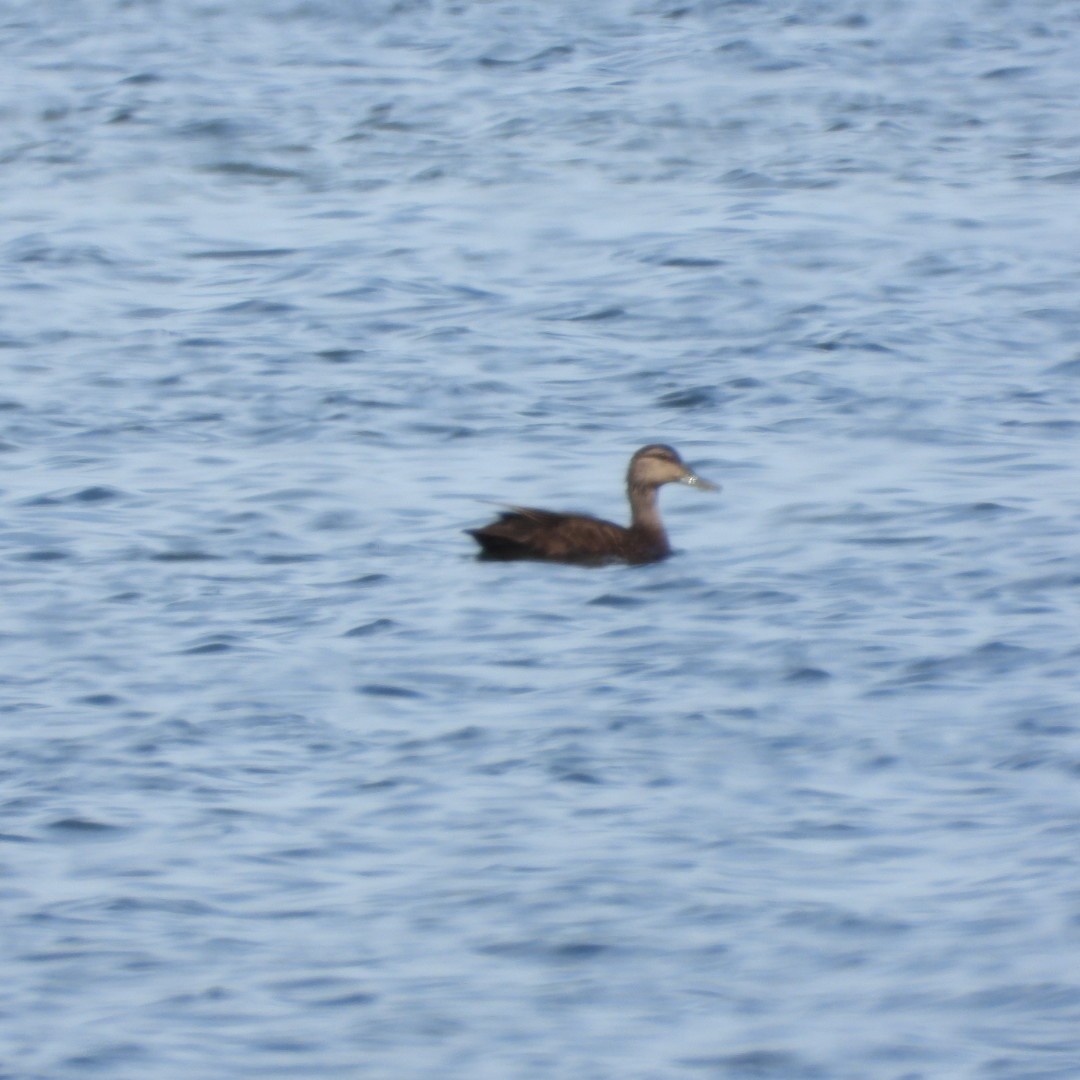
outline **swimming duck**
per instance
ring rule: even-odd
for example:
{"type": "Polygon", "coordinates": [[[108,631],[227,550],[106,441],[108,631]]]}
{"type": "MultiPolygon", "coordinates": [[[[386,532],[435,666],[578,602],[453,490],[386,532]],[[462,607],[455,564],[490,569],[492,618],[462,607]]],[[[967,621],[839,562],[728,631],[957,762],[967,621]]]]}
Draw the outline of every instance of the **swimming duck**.
{"type": "Polygon", "coordinates": [[[535,559],[594,565],[620,561],[632,564],[650,563],[664,558],[672,552],[659,513],[657,502],[658,488],[667,483],[679,482],[704,490],[719,491],[719,486],[702,479],[686,466],[672,446],[651,444],[640,448],[631,458],[627,474],[627,488],[631,511],[631,524],[626,527],[587,515],[554,512],[524,507],[511,507],[495,521],[480,528],[467,530],[481,546],[480,558],[499,560],[535,559]]]}

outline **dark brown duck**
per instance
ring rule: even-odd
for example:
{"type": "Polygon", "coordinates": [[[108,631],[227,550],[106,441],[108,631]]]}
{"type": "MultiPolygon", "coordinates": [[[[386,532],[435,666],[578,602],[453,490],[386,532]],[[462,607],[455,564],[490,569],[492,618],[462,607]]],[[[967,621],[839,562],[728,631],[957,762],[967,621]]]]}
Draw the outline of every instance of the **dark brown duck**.
{"type": "Polygon", "coordinates": [[[512,507],[495,521],[480,528],[467,530],[481,546],[480,558],[500,560],[536,559],[585,564],[601,564],[620,561],[633,564],[654,562],[670,555],[671,549],[658,509],[658,489],[664,484],[678,482],[708,490],[719,490],[718,486],[701,478],[685,465],[676,451],[670,445],[652,444],[639,449],[631,458],[627,475],[627,488],[631,511],[631,524],[627,527],[587,515],[554,512],[524,507],[512,507]]]}

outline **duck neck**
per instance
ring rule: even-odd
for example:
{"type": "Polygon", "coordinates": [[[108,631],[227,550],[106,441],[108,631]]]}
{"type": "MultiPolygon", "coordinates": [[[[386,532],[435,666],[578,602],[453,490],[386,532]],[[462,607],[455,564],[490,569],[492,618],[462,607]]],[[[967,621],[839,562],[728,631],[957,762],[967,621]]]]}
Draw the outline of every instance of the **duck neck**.
{"type": "Polygon", "coordinates": [[[631,529],[658,539],[666,548],[667,544],[666,534],[660,516],[658,506],[658,489],[654,486],[635,485],[631,483],[628,487],[628,493],[631,509],[631,529]]]}

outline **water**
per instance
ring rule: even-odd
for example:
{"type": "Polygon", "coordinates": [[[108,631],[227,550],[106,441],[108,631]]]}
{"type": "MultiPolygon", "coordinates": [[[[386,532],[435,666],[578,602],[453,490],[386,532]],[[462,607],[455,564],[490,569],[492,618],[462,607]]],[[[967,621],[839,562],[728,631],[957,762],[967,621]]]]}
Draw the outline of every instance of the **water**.
{"type": "Polygon", "coordinates": [[[3,799],[0,1075],[5,1078],[390,1077],[856,1080],[1045,1080],[1080,1076],[1080,353],[1077,348],[1079,11],[1072,1],[592,3],[66,3],[37,0],[4,8],[0,260],[3,799]],[[502,499],[624,516],[621,476],[633,449],[670,441],[724,493],[663,492],[676,557],[651,568],[477,564],[466,535],[502,499]]]}

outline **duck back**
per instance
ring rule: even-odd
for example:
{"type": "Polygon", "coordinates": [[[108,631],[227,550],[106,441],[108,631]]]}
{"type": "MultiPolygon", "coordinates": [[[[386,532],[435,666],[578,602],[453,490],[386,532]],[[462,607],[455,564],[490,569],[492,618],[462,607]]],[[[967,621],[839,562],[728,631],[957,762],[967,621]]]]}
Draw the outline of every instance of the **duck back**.
{"type": "Polygon", "coordinates": [[[587,515],[562,513],[522,507],[516,507],[501,514],[497,520],[485,526],[468,531],[481,546],[481,558],[504,561],[534,559],[595,565],[610,562],[644,563],[658,560],[670,553],[665,536],[647,536],[640,531],[587,515]]]}

